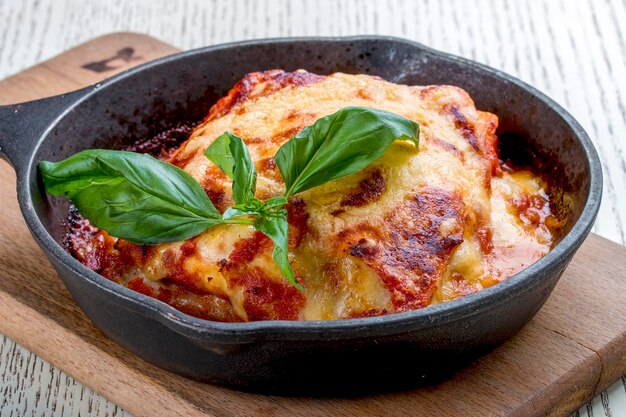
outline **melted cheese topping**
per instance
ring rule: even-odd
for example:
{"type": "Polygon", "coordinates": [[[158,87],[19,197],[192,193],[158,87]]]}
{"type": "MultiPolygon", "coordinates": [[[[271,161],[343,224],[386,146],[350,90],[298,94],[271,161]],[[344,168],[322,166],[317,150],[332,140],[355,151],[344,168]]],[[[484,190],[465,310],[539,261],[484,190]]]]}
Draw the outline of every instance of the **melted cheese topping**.
{"type": "Polygon", "coordinates": [[[301,71],[289,74],[278,70],[249,74],[212,108],[208,116],[169,160],[194,176],[221,212],[232,204],[230,180],[202,153],[222,132],[231,131],[245,141],[259,173],[256,198],[265,199],[284,193],[284,185],[272,157],[284,142],[308,125],[347,106],[366,106],[394,112],[419,123],[421,132],[419,152],[411,142],[393,142],[383,157],[361,172],[298,194],[288,205],[290,229],[290,261],[305,291],[300,292],[285,282],[271,259],[272,244],[265,236],[248,226],[217,226],[187,241],[144,248],[120,241],[92,227],[75,228],[70,246],[81,261],[109,278],[168,303],[194,316],[223,321],[282,319],[296,320],[335,319],[378,315],[420,308],[470,294],[507,278],[544,256],[554,244],[549,200],[544,182],[530,171],[503,170],[497,160],[496,115],[478,111],[467,93],[455,86],[405,86],[386,82],[376,77],[338,73],[324,77],[301,71]]]}

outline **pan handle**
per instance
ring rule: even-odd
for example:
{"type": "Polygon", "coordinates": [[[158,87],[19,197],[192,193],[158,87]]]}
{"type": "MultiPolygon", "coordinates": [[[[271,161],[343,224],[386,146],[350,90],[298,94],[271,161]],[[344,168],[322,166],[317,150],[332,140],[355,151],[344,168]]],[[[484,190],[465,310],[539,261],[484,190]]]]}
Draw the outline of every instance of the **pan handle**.
{"type": "Polygon", "coordinates": [[[72,92],[39,100],[10,105],[0,106],[0,158],[10,163],[18,174],[27,167],[28,163],[35,148],[42,136],[55,120],[82,97],[95,88],[91,86],[86,88],[72,92]]]}

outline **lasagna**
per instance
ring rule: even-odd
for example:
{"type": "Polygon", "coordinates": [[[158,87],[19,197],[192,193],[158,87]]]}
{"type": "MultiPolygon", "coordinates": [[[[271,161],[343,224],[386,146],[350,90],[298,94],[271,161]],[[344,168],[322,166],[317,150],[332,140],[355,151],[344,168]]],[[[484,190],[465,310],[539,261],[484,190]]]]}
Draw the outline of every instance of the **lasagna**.
{"type": "Polygon", "coordinates": [[[287,282],[272,260],[272,241],[249,225],[218,225],[187,241],[143,247],[117,238],[93,226],[76,211],[71,212],[66,246],[83,264],[107,278],[136,291],[158,299],[190,315],[215,321],[294,320],[322,320],[366,317],[413,310],[459,298],[499,283],[546,255],[555,241],[559,222],[552,214],[547,184],[534,170],[517,168],[498,159],[497,115],[477,110],[469,94],[457,87],[444,85],[422,86],[397,85],[372,76],[337,73],[325,77],[304,71],[288,72],[276,70],[248,74],[211,108],[205,119],[192,130],[188,139],[171,152],[161,151],[162,158],[186,171],[200,183],[211,200],[221,213],[233,204],[230,179],[203,154],[206,148],[226,130],[244,139],[258,172],[257,198],[263,200],[283,194],[286,189],[273,157],[280,146],[308,125],[347,106],[362,106],[390,111],[420,123],[420,147],[401,141],[394,142],[381,158],[362,171],[295,195],[287,204],[289,228],[289,258],[302,291],[287,282]]]}

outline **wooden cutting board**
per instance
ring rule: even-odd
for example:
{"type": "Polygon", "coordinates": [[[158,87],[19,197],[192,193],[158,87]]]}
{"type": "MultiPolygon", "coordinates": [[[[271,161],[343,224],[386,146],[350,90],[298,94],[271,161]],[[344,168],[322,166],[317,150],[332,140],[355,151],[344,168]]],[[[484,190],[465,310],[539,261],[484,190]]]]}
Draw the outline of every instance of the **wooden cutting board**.
{"type": "MultiPolygon", "coordinates": [[[[315,398],[266,396],[239,392],[190,380],[164,371],[132,355],[104,336],[76,306],[44,255],[33,241],[20,214],[15,194],[15,175],[7,163],[0,161],[0,211],[3,215],[0,228],[0,331],[136,416],[232,416],[247,415],[270,416],[313,416],[317,415],[384,416],[408,415],[447,416],[519,416],[566,415],[597,394],[626,372],[626,248],[594,235],[590,236],[579,251],[546,304],[533,320],[514,338],[458,373],[450,380],[427,388],[355,398],[315,398]]],[[[0,104],[19,102],[65,92],[98,81],[137,64],[175,52],[175,48],[147,36],[130,33],[118,33],[99,38],[0,82],[0,104]]]]}

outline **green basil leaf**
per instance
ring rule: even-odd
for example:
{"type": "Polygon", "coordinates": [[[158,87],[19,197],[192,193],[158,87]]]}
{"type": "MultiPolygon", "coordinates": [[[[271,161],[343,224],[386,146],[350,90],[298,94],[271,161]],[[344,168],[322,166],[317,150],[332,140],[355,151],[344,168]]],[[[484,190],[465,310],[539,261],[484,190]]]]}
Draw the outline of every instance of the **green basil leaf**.
{"type": "Polygon", "coordinates": [[[249,216],[253,215],[256,216],[260,213],[257,209],[245,207],[230,207],[223,213],[222,218],[225,220],[229,220],[238,217],[245,216],[249,216]]]}
{"type": "Polygon", "coordinates": [[[78,153],[62,161],[55,163],[44,161],[38,165],[47,191],[54,195],[64,195],[71,199],[81,213],[95,225],[114,236],[139,244],[155,244],[188,239],[221,222],[221,216],[208,198],[200,185],[187,173],[174,165],[159,161],[147,155],[130,152],[94,149],[78,153]]]}
{"type": "Polygon", "coordinates": [[[411,140],[418,146],[419,127],[417,123],[394,113],[365,107],[346,107],[333,114],[317,120],[314,124],[304,129],[283,145],[276,154],[275,161],[284,179],[287,191],[285,195],[288,198],[295,194],[334,180],[353,174],[363,169],[382,156],[387,147],[395,140],[411,140]]]}
{"type": "Polygon", "coordinates": [[[251,158],[246,146],[242,139],[229,132],[225,132],[212,143],[205,151],[205,156],[217,165],[227,176],[233,180],[232,190],[233,192],[233,198],[236,204],[244,204],[254,200],[254,195],[257,177],[255,165],[251,158]]]}
{"type": "Polygon", "coordinates": [[[214,163],[231,179],[233,179],[233,170],[235,163],[232,153],[230,150],[230,138],[231,134],[229,132],[225,132],[215,140],[205,151],[205,156],[214,163]]]}
{"type": "Polygon", "coordinates": [[[256,229],[260,231],[270,238],[274,242],[273,255],[273,259],[281,273],[290,283],[300,290],[304,289],[296,282],[295,276],[288,257],[288,230],[287,213],[286,208],[269,213],[264,216],[258,218],[254,225],[256,229]]]}
{"type": "Polygon", "coordinates": [[[284,196],[274,196],[276,197],[272,197],[266,201],[263,207],[266,210],[278,207],[281,207],[287,204],[288,202],[287,198],[284,196]]]}

